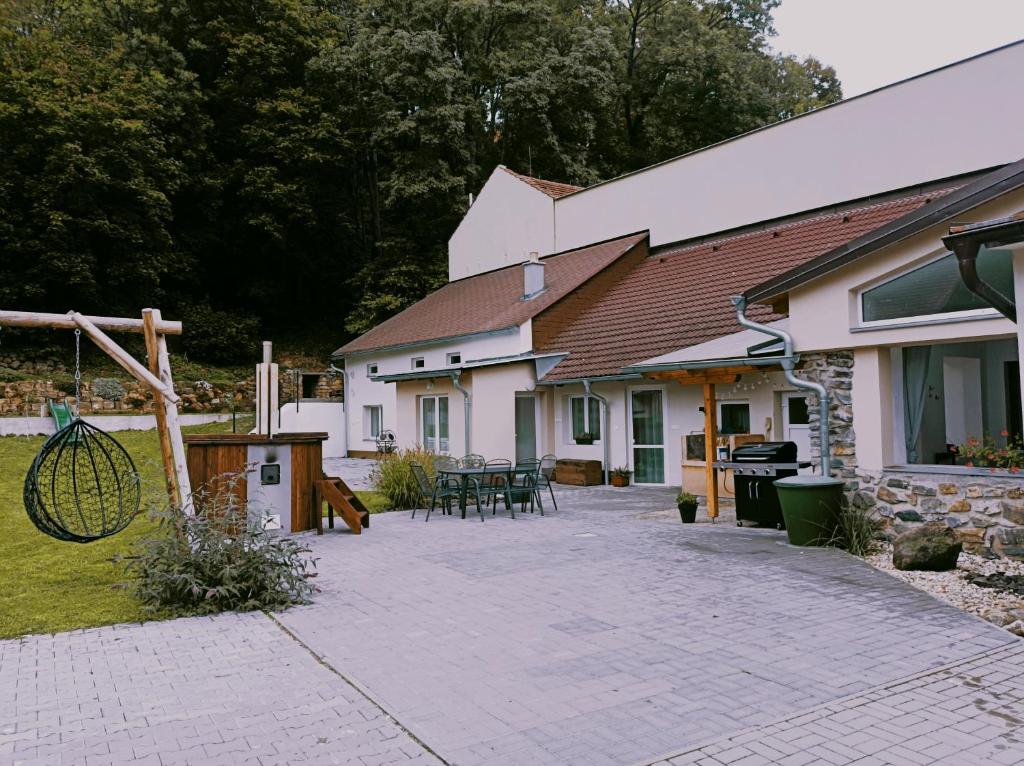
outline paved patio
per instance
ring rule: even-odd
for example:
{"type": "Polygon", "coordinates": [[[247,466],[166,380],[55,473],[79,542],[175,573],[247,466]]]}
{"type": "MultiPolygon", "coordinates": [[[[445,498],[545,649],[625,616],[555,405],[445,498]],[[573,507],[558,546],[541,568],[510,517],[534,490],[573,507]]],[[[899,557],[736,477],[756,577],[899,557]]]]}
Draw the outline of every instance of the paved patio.
{"type": "Polygon", "coordinates": [[[560,491],[558,513],[479,519],[434,515],[427,524],[404,513],[375,516],[370,531],[358,538],[338,532],[309,540],[321,562],[317,603],[270,617],[250,614],[107,628],[0,643],[0,763],[258,763],[587,764],[921,764],[1024,763],[1024,643],[838,551],[791,548],[781,533],[722,524],[685,526],[655,512],[672,504],[665,490],[592,488],[560,491]]]}

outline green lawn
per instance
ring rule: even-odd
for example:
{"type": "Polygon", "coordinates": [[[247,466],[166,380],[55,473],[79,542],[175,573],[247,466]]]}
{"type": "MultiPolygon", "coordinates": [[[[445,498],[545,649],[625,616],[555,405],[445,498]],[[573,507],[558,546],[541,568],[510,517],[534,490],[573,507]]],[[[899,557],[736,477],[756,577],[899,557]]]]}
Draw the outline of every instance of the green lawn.
{"type": "MultiPolygon", "coordinates": [[[[32,460],[44,441],[45,437],[1,437],[0,445],[0,584],[0,639],[31,633],[46,633],[143,619],[143,613],[127,588],[122,570],[112,563],[112,556],[130,551],[132,543],[153,526],[143,513],[127,530],[111,538],[84,545],[57,541],[37,531],[24,512],[22,493],[24,478],[32,460]]],[[[155,431],[119,432],[115,435],[132,456],[143,477],[144,494],[158,498],[164,484],[155,431]]],[[[372,513],[386,510],[378,493],[358,493],[372,513]]],[[[185,428],[186,433],[230,431],[230,422],[185,428]]]]}

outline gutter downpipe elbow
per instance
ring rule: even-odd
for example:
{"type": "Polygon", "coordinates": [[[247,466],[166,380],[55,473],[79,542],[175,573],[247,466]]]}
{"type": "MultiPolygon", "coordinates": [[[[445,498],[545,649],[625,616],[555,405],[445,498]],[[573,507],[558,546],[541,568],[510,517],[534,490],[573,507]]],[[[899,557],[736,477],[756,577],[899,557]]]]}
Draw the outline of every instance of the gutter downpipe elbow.
{"type": "Polygon", "coordinates": [[[998,311],[1007,318],[1016,323],[1017,317],[1015,302],[1005,296],[1001,292],[981,278],[977,270],[977,257],[981,246],[981,242],[954,242],[951,247],[957,258],[960,276],[962,281],[968,290],[979,297],[998,311]]]}
{"type": "Polygon", "coordinates": [[[608,484],[610,468],[610,440],[609,426],[610,422],[609,413],[609,404],[606,398],[591,390],[592,382],[588,379],[582,380],[586,395],[594,398],[599,401],[604,411],[604,428],[602,441],[603,445],[603,465],[604,483],[608,484]]]}
{"type": "Polygon", "coordinates": [[[464,396],[464,435],[465,449],[464,454],[471,454],[471,419],[472,401],[470,391],[463,386],[461,382],[461,370],[452,370],[450,374],[453,386],[458,391],[464,396]]]}
{"type": "Polygon", "coordinates": [[[737,319],[741,326],[782,340],[784,345],[784,356],[781,362],[786,380],[797,388],[812,391],[819,397],[819,439],[821,476],[831,477],[831,460],[829,438],[829,397],[827,389],[819,383],[800,378],[795,375],[794,345],[792,336],[788,332],[755,322],[746,316],[747,301],[745,296],[739,295],[731,298],[733,304],[736,309],[737,319]]]}

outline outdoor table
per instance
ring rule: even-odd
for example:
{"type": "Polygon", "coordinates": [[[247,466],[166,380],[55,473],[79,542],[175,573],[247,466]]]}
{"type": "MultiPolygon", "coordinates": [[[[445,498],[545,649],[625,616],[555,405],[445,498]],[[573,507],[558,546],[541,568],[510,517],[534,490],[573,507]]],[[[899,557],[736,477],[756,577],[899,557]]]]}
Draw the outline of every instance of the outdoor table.
{"type": "Polygon", "coordinates": [[[460,484],[459,507],[462,519],[466,519],[467,494],[470,477],[483,474],[496,475],[514,473],[515,469],[502,466],[490,466],[488,467],[451,467],[438,470],[438,474],[445,477],[459,477],[460,484]]]}

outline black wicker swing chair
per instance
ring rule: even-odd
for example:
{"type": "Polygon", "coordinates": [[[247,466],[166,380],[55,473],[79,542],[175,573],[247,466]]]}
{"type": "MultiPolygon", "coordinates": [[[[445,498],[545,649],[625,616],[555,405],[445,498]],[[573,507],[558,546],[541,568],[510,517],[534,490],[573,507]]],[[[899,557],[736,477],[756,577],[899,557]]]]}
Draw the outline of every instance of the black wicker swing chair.
{"type": "Polygon", "coordinates": [[[24,503],[29,518],[40,531],[58,540],[81,543],[87,543],[114,535],[126,528],[139,511],[141,503],[141,480],[130,455],[115,439],[97,427],[77,418],[46,441],[30,467],[24,485],[24,503]]]}

